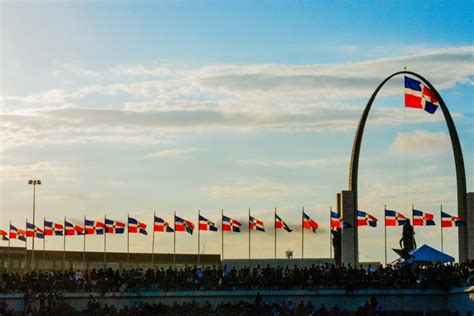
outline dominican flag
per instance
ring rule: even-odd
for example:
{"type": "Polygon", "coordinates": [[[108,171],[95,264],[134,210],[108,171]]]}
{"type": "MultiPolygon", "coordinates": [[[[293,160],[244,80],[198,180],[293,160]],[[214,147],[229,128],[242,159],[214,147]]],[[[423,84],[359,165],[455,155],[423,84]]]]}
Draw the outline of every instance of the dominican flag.
{"type": "Polygon", "coordinates": [[[204,231],[212,231],[216,232],[218,229],[216,225],[211,221],[207,219],[201,215],[199,215],[199,230],[204,231]]]}
{"type": "Polygon", "coordinates": [[[35,225],[27,222],[26,225],[26,236],[29,237],[33,237],[40,238],[40,239],[44,238],[44,231],[35,225]]]}
{"type": "Polygon", "coordinates": [[[121,222],[113,220],[111,220],[106,218],[105,221],[105,229],[107,234],[123,234],[125,230],[125,224],[121,222]]]}
{"type": "Polygon", "coordinates": [[[288,232],[292,232],[292,230],[276,213],[275,215],[275,228],[283,229],[287,231],[288,232]]]}
{"type": "Polygon", "coordinates": [[[63,236],[64,227],[62,224],[54,223],[53,222],[44,220],[44,235],[47,236],[54,236],[52,235],[59,236],[63,236]]]}
{"type": "Polygon", "coordinates": [[[8,233],[5,231],[0,229],[0,233],[2,237],[3,242],[4,241],[8,241],[9,240],[8,233]]]}
{"type": "Polygon", "coordinates": [[[145,235],[147,235],[147,231],[146,230],[147,225],[133,218],[129,217],[128,218],[128,233],[139,233],[145,235]]]}
{"type": "Polygon", "coordinates": [[[80,226],[69,222],[65,220],[64,224],[65,230],[64,228],[65,234],[66,236],[83,235],[84,235],[84,228],[80,226]]]}
{"type": "Polygon", "coordinates": [[[94,234],[99,235],[103,235],[105,231],[105,227],[104,223],[98,221],[94,221],[85,219],[84,225],[85,227],[85,234],[88,235],[94,234]]]}
{"type": "Polygon", "coordinates": [[[254,230],[262,231],[263,232],[265,231],[264,227],[264,223],[261,221],[251,216],[249,218],[249,229],[254,230]]]}
{"type": "Polygon", "coordinates": [[[310,229],[314,232],[312,233],[316,233],[319,226],[316,221],[315,221],[308,216],[304,211],[303,213],[303,228],[306,229],[310,229]]]}
{"type": "Polygon", "coordinates": [[[182,231],[184,232],[185,231],[192,235],[195,227],[195,225],[191,222],[175,215],[175,231],[177,232],[182,231]]]}
{"type": "Polygon", "coordinates": [[[154,231],[157,232],[174,232],[174,230],[170,225],[169,223],[163,220],[163,219],[156,216],[154,216],[154,231]]]}
{"type": "Polygon", "coordinates": [[[407,218],[402,214],[398,212],[391,210],[385,210],[385,226],[400,226],[405,225],[406,221],[407,223],[407,218]]]}
{"type": "Polygon", "coordinates": [[[357,222],[358,226],[366,226],[368,225],[372,227],[376,227],[377,225],[377,218],[365,212],[358,210],[357,215],[358,213],[358,217],[357,222]]]}
{"type": "Polygon", "coordinates": [[[227,231],[240,232],[241,223],[238,221],[230,218],[226,216],[223,216],[222,221],[222,227],[223,231],[227,231]]]}
{"type": "Polygon", "coordinates": [[[460,218],[459,217],[450,215],[444,212],[441,212],[441,224],[443,228],[450,227],[457,227],[461,226],[465,224],[463,220],[460,218]]]}
{"type": "Polygon", "coordinates": [[[18,228],[10,224],[9,238],[12,239],[17,239],[26,242],[26,231],[21,229],[16,229],[18,228]]]}
{"type": "Polygon", "coordinates": [[[431,114],[435,113],[439,106],[439,102],[435,95],[436,94],[421,82],[417,80],[405,76],[405,106],[408,107],[422,109],[431,114]]]}
{"type": "Polygon", "coordinates": [[[421,212],[423,211],[413,209],[412,211],[413,219],[413,226],[434,226],[435,224],[434,219],[434,215],[432,214],[421,212]]]}

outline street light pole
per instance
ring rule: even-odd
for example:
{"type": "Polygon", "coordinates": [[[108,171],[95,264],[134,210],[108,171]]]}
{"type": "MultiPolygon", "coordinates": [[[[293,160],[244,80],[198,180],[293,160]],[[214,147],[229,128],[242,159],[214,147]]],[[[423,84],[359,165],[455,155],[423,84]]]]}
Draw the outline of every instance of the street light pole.
{"type": "MultiPolygon", "coordinates": [[[[29,185],[33,185],[33,224],[36,228],[35,223],[35,205],[36,185],[41,185],[41,180],[29,180],[28,183],[29,185]]],[[[33,270],[34,268],[34,248],[35,236],[33,236],[32,239],[32,258],[31,260],[33,270]]],[[[26,266],[26,263],[25,264],[26,266]]]]}

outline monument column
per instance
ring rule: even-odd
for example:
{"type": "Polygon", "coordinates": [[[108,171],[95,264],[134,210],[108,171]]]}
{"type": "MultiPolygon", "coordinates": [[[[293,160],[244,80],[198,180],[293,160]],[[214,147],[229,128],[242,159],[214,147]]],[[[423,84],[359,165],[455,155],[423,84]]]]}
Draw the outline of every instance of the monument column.
{"type": "Polygon", "coordinates": [[[342,217],[344,221],[348,223],[352,227],[343,229],[341,239],[342,262],[345,266],[349,264],[353,267],[358,267],[358,237],[357,216],[357,212],[355,204],[355,197],[354,192],[350,191],[343,191],[337,195],[338,201],[338,212],[342,217]]]}
{"type": "Polygon", "coordinates": [[[466,253],[464,257],[460,252],[460,262],[462,263],[461,259],[470,260],[474,260],[474,192],[468,192],[467,195],[467,207],[466,218],[462,218],[465,220],[466,224],[463,228],[467,230],[466,234],[468,238],[462,242],[467,243],[466,247],[467,251],[467,255],[466,253]]]}

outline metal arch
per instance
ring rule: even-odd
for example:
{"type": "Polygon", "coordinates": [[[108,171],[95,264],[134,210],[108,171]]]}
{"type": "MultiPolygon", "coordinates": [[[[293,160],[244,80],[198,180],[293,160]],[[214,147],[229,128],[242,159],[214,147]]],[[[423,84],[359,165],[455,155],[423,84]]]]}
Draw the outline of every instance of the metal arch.
{"type": "Polygon", "coordinates": [[[407,74],[418,78],[434,92],[438,100],[444,116],[449,132],[454,155],[457,183],[458,215],[466,221],[466,225],[459,227],[459,261],[463,262],[467,260],[468,246],[468,223],[469,225],[467,210],[467,194],[465,169],[461,146],[457,132],[451,115],[444,101],[438,92],[430,82],[420,75],[414,72],[408,71],[400,71],[392,74],[382,81],[373,93],[366,106],[359,122],[354,140],[351,157],[349,176],[349,189],[353,191],[354,197],[355,209],[357,209],[358,201],[358,172],[360,151],[363,133],[368,116],[373,103],[378,93],[385,83],[395,76],[402,74],[407,74]]]}

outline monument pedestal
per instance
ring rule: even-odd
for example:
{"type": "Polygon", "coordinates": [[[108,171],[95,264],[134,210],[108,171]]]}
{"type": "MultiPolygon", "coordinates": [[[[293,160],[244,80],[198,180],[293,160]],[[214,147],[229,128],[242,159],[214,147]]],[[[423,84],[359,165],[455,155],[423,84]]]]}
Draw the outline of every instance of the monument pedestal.
{"type": "Polygon", "coordinates": [[[337,210],[345,222],[349,223],[351,227],[342,230],[341,243],[341,251],[342,253],[341,260],[344,265],[350,264],[353,268],[358,266],[358,237],[357,214],[357,208],[355,204],[355,197],[353,191],[343,191],[337,194],[337,210]]]}

